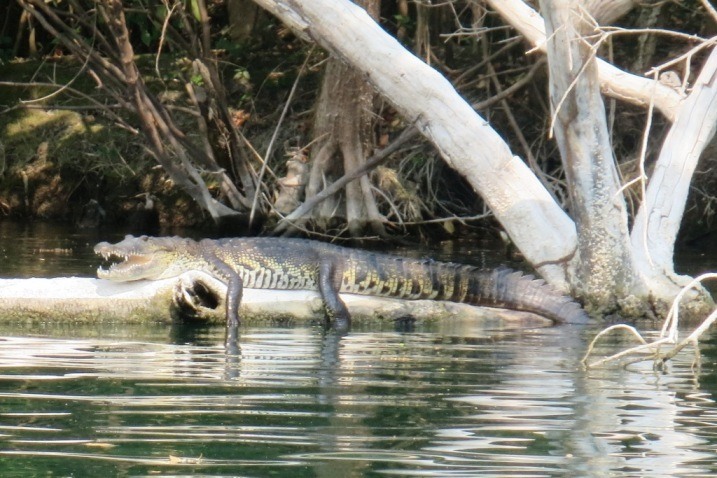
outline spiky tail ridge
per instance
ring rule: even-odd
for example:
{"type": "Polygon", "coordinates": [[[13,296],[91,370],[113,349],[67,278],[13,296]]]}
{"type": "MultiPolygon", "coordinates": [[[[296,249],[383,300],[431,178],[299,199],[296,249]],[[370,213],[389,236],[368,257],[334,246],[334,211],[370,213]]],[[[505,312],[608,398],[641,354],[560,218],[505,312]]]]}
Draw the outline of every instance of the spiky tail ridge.
{"type": "Polygon", "coordinates": [[[530,312],[549,318],[558,322],[583,324],[591,320],[584,309],[573,299],[557,291],[543,280],[505,267],[489,270],[482,270],[476,267],[461,264],[403,258],[396,256],[368,253],[362,253],[360,257],[353,253],[348,261],[354,265],[349,274],[345,274],[341,291],[345,292],[405,299],[432,299],[530,312]]]}
{"type": "Polygon", "coordinates": [[[491,271],[477,271],[470,275],[469,284],[470,293],[466,298],[466,303],[524,311],[535,313],[559,322],[575,324],[584,324],[589,322],[590,318],[586,311],[571,297],[561,294],[543,280],[505,267],[500,267],[491,271]]]}

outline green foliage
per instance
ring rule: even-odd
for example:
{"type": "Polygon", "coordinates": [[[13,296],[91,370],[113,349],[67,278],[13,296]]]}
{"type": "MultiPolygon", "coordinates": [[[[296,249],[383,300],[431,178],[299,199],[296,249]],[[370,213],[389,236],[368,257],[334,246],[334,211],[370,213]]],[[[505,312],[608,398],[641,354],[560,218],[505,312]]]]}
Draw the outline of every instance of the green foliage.
{"type": "Polygon", "coordinates": [[[127,12],[125,16],[128,29],[135,35],[137,35],[140,41],[145,48],[153,48],[159,40],[161,33],[161,25],[153,22],[150,16],[143,12],[136,12],[127,12]]]}
{"type": "Polygon", "coordinates": [[[234,70],[233,80],[239,82],[246,82],[250,81],[250,75],[247,69],[243,67],[239,67],[234,70]]]}
{"type": "Polygon", "coordinates": [[[0,66],[11,58],[12,54],[12,37],[0,35],[0,66]]]}
{"type": "Polygon", "coordinates": [[[216,38],[215,44],[217,49],[225,52],[233,57],[241,57],[246,55],[251,52],[251,45],[246,43],[238,43],[234,41],[228,36],[223,33],[216,38]]]}
{"type": "Polygon", "coordinates": [[[393,17],[398,28],[404,28],[409,31],[413,31],[415,27],[415,20],[410,17],[405,15],[397,14],[393,16],[393,17]]]}
{"type": "Polygon", "coordinates": [[[199,74],[195,74],[190,77],[190,79],[191,83],[197,86],[201,86],[204,84],[204,80],[202,76],[199,74]]]}
{"type": "Polygon", "coordinates": [[[201,14],[198,2],[197,0],[188,0],[187,3],[193,16],[197,21],[201,21],[201,14]]]}

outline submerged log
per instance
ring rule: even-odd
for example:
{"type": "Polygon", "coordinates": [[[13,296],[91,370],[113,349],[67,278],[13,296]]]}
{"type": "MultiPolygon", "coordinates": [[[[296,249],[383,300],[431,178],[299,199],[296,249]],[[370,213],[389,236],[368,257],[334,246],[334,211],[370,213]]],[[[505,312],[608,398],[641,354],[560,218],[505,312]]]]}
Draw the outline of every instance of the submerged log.
{"type": "MultiPolygon", "coordinates": [[[[0,279],[0,322],[59,322],[126,323],[186,321],[221,324],[225,322],[224,301],[226,286],[212,277],[200,272],[189,272],[176,278],[153,281],[115,282],[99,279],[74,277],[18,279],[0,279]]],[[[444,320],[466,319],[500,324],[541,325],[549,324],[549,320],[530,313],[480,307],[441,301],[411,301],[346,294],[341,294],[355,322],[392,321],[406,317],[425,322],[444,320]]],[[[306,291],[282,291],[258,289],[244,289],[240,313],[244,324],[271,323],[310,323],[324,321],[324,307],[318,292],[306,291]]]]}

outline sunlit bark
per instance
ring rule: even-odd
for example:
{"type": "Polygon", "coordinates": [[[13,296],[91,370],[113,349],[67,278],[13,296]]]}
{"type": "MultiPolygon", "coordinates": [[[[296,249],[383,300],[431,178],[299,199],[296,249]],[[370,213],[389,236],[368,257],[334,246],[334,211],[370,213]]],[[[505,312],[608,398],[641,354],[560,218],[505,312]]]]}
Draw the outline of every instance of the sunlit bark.
{"type": "Polygon", "coordinates": [[[571,270],[575,276],[571,282],[581,295],[597,310],[615,310],[617,298],[631,294],[637,287],[630,249],[626,205],[620,190],[620,184],[608,132],[604,105],[600,94],[596,63],[590,53],[590,45],[581,39],[579,28],[583,25],[577,3],[571,0],[541,0],[541,10],[545,18],[548,37],[547,49],[550,77],[550,98],[555,118],[554,131],[569,185],[570,209],[578,229],[578,250],[572,261],[571,270]]]}
{"type": "MultiPolygon", "coordinates": [[[[598,74],[601,90],[604,94],[629,103],[647,108],[651,104],[672,122],[683,98],[675,90],[656,81],[628,73],[598,58],[597,62],[598,74]]],[[[500,14],[503,19],[515,28],[537,49],[544,52],[546,47],[546,38],[544,21],[540,15],[528,5],[521,0],[485,0],[491,7],[500,14]]]]}
{"type": "Polygon", "coordinates": [[[675,285],[682,286],[690,279],[675,275],[673,261],[674,246],[682,219],[692,177],[702,152],[714,137],[717,126],[717,49],[713,49],[693,87],[692,91],[682,106],[664,142],[647,187],[645,197],[635,218],[631,238],[639,271],[654,280],[665,277],[674,282],[664,284],[667,293],[675,290],[675,285]]]}

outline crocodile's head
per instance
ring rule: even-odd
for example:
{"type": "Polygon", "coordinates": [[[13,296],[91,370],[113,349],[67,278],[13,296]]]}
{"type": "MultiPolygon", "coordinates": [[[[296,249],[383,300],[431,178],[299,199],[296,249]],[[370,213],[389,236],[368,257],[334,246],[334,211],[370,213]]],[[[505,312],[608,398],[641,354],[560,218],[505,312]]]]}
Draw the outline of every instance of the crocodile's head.
{"type": "Polygon", "coordinates": [[[100,255],[107,260],[119,259],[120,262],[113,264],[107,269],[100,267],[97,271],[98,278],[116,281],[131,281],[145,279],[161,279],[174,277],[194,268],[191,263],[196,256],[196,242],[178,237],[149,237],[145,236],[135,237],[128,234],[123,241],[113,244],[102,242],[95,246],[94,252],[100,255]]]}

